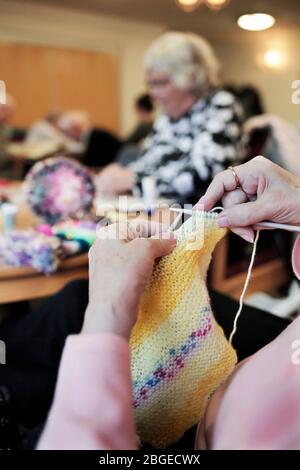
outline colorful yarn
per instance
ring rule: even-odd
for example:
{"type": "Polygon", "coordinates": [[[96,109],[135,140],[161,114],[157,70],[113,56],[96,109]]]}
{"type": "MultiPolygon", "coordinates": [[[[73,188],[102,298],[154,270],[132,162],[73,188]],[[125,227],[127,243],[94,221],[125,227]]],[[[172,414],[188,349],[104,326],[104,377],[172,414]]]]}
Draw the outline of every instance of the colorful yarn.
{"type": "Polygon", "coordinates": [[[81,217],[91,210],[95,193],[94,183],[91,175],[86,168],[74,160],[64,157],[55,157],[36,164],[28,174],[25,180],[24,187],[28,204],[35,213],[48,223],[52,224],[70,217],[81,217]]]}
{"type": "Polygon", "coordinates": [[[12,232],[6,235],[0,236],[0,258],[2,262],[8,265],[19,267],[25,266],[34,268],[36,270],[45,274],[49,274],[57,270],[59,264],[60,246],[59,240],[55,237],[49,237],[31,230],[24,231],[12,232]]]}
{"type": "Polygon", "coordinates": [[[97,226],[96,222],[83,220],[84,221],[74,220],[69,220],[65,222],[61,222],[57,224],[52,228],[55,235],[64,240],[80,241],[86,243],[88,248],[93,244],[96,238],[96,232],[97,226]]]}
{"type": "Polygon", "coordinates": [[[52,226],[45,224],[37,225],[36,230],[16,231],[0,236],[0,257],[2,262],[9,265],[16,266],[29,266],[40,272],[47,274],[55,272],[59,266],[61,260],[73,255],[88,251],[96,237],[97,223],[91,220],[86,220],[80,221],[71,219],[65,222],[61,222],[52,226]]]}
{"type": "Polygon", "coordinates": [[[199,329],[194,331],[188,336],[187,341],[177,348],[171,347],[168,352],[168,358],[165,364],[159,362],[153,373],[146,378],[144,383],[142,383],[138,380],[134,382],[134,391],[135,389],[133,406],[136,408],[141,405],[142,401],[148,399],[159,387],[163,386],[177,375],[182,368],[185,367],[189,358],[197,348],[203,345],[204,340],[212,330],[212,324],[208,307],[204,307],[203,311],[204,315],[201,321],[202,325],[199,329]]]}
{"type": "Polygon", "coordinates": [[[155,267],[152,277],[142,297],[138,319],[132,333],[130,341],[132,357],[133,405],[138,432],[141,441],[160,448],[177,442],[187,430],[197,423],[204,413],[209,397],[232,371],[236,362],[236,353],[226,339],[222,330],[215,320],[211,310],[206,284],[206,275],[212,252],[216,244],[227,231],[218,227],[216,221],[216,214],[199,212],[191,218],[176,232],[177,246],[171,255],[160,260],[155,267]]]}

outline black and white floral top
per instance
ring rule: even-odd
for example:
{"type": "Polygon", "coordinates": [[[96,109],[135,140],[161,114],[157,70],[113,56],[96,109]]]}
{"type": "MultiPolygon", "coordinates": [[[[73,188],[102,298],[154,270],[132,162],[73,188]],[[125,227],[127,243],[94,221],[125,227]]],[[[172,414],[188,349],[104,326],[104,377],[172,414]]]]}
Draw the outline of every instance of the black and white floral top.
{"type": "Polygon", "coordinates": [[[210,95],[197,101],[189,111],[178,119],[174,120],[163,114],[155,121],[153,131],[145,143],[143,152],[140,158],[131,165],[136,175],[136,181],[135,194],[141,194],[141,182],[144,177],[151,176],[155,178],[159,195],[174,198],[180,202],[194,202],[202,195],[214,176],[229,166],[243,159],[241,140],[241,132],[242,114],[233,96],[229,92],[222,90],[214,90],[210,95]]]}

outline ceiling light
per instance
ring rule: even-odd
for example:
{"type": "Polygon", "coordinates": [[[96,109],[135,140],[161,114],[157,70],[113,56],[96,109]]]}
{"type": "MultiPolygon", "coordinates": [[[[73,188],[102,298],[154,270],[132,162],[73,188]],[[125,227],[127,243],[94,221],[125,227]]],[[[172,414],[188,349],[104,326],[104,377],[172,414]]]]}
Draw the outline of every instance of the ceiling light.
{"type": "Polygon", "coordinates": [[[267,67],[275,69],[276,68],[280,68],[282,64],[283,60],[283,57],[281,52],[277,50],[269,50],[267,51],[266,51],[263,57],[264,63],[267,67]]]}
{"type": "Polygon", "coordinates": [[[205,0],[206,5],[210,8],[216,10],[218,10],[224,7],[228,4],[230,0],[205,0]]]}
{"type": "Polygon", "coordinates": [[[275,18],[272,16],[268,14],[260,13],[257,13],[253,14],[249,14],[243,15],[239,18],[237,22],[239,27],[246,30],[253,31],[260,31],[268,29],[272,27],[275,23],[275,18]]]}
{"type": "Polygon", "coordinates": [[[198,8],[198,7],[202,2],[204,0],[176,0],[178,7],[186,12],[191,12],[198,8]]]}

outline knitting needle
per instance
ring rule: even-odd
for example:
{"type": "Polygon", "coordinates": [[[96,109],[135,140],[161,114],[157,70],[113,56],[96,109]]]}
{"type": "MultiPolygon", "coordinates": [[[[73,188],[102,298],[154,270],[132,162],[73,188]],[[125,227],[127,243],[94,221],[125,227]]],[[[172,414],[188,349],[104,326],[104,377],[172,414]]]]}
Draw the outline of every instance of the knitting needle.
{"type": "Polygon", "coordinates": [[[175,219],[170,226],[168,230],[170,232],[174,231],[176,228],[178,224],[181,220],[182,216],[182,213],[180,213],[175,219]]]}
{"type": "MultiPolygon", "coordinates": [[[[291,225],[287,224],[283,224],[270,222],[261,222],[255,225],[254,224],[254,228],[258,228],[263,227],[273,229],[280,229],[292,232],[300,232],[300,227],[298,226],[291,225]]],[[[194,213],[198,211],[193,210],[174,208],[170,208],[170,211],[184,213],[190,215],[194,214],[194,213]]]]}

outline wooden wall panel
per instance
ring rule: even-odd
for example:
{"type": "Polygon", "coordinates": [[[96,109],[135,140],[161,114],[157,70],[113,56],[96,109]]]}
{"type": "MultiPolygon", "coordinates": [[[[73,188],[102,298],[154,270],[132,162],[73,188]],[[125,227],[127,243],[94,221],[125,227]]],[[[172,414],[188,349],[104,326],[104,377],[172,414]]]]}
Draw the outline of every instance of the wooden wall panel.
{"type": "Polygon", "coordinates": [[[13,122],[20,126],[27,126],[44,116],[51,109],[84,109],[88,111],[94,124],[116,131],[119,131],[119,68],[117,58],[108,54],[97,52],[11,43],[0,43],[0,79],[6,81],[7,91],[16,98],[17,106],[13,122]]]}

